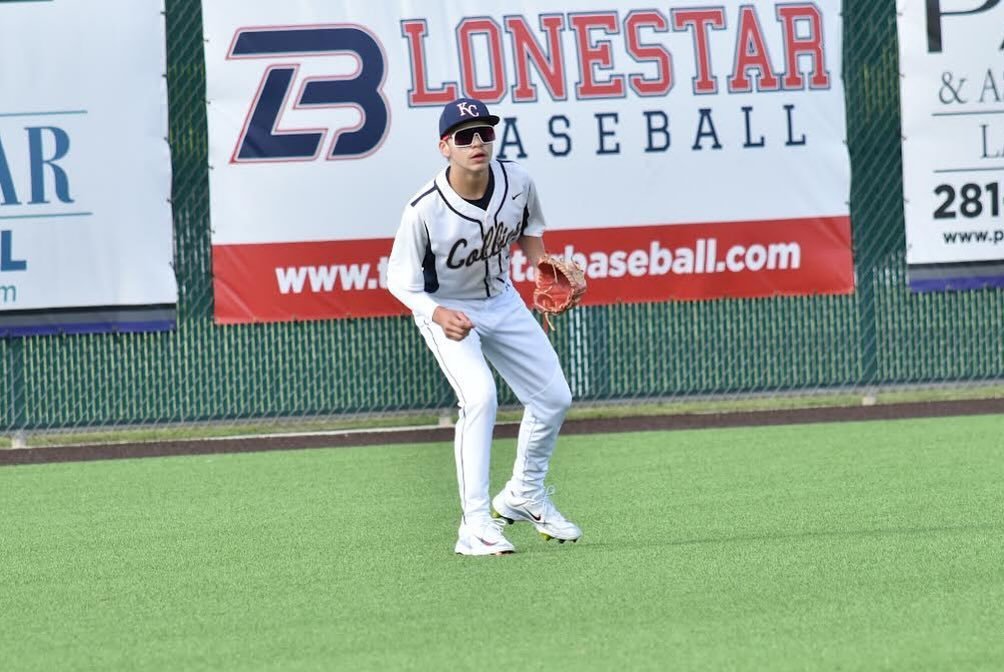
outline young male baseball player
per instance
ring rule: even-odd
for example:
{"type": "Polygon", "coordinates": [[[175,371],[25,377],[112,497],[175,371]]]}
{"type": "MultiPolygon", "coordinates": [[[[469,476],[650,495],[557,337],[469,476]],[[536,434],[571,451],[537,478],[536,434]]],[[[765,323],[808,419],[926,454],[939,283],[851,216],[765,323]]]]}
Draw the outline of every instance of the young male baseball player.
{"type": "Polygon", "coordinates": [[[582,532],[554,507],[544,481],[560,427],[571,402],[571,393],[552,345],[509,280],[510,245],[517,242],[533,268],[545,251],[542,239],[545,223],[533,181],[518,164],[491,159],[498,120],[479,99],[462,98],[445,105],[439,121],[439,150],[449,164],[417,192],[405,208],[388,265],[388,287],[395,297],[412,310],[415,322],[457,396],[460,411],[455,434],[455,457],[462,513],[455,552],[466,555],[499,555],[514,552],[514,547],[502,532],[505,522],[528,521],[547,539],[575,542],[582,532]],[[525,406],[511,479],[493,499],[489,499],[490,450],[497,409],[496,385],[487,362],[491,363],[525,406]]]}

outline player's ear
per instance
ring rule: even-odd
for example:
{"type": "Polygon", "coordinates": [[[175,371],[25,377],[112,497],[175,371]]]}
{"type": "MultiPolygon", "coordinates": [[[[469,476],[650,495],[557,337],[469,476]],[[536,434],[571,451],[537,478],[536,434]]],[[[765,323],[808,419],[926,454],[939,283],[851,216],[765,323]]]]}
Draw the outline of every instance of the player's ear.
{"type": "Polygon", "coordinates": [[[449,159],[450,157],[450,147],[448,142],[444,139],[440,139],[439,144],[439,149],[441,153],[444,158],[449,159]]]}

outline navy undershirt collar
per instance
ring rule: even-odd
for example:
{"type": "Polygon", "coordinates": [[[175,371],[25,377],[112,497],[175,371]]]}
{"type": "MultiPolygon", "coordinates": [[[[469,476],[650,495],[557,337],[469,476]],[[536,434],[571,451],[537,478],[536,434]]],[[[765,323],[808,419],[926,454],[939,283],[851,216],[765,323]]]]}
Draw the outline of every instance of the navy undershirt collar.
{"type": "MultiPolygon", "coordinates": [[[[489,204],[493,195],[494,187],[494,180],[493,171],[489,168],[489,180],[484,195],[479,199],[470,199],[464,198],[465,201],[487,212],[489,204]]],[[[447,181],[449,183],[450,167],[447,167],[446,174],[447,181]]]]}

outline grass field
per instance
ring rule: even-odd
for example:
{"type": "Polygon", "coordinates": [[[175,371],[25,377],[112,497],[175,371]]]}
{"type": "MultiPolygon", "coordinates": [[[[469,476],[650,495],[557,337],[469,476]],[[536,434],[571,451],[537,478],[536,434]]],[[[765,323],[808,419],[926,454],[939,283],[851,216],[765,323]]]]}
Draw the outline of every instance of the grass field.
{"type": "MultiPolygon", "coordinates": [[[[585,529],[578,545],[545,543],[526,527],[508,528],[519,553],[504,558],[463,558],[452,554],[458,515],[451,445],[434,444],[0,468],[0,669],[12,670],[1004,670],[1004,416],[562,438],[553,468],[557,505],[585,529]]],[[[502,484],[514,453],[510,441],[495,445],[493,484],[502,484]]]]}

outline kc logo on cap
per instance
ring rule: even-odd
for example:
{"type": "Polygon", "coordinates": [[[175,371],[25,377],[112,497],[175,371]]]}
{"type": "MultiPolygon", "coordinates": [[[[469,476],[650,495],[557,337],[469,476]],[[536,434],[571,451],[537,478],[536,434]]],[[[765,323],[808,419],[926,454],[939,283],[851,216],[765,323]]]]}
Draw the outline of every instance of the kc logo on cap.
{"type": "Polygon", "coordinates": [[[494,126],[500,121],[499,117],[491,114],[483,101],[471,98],[460,98],[444,106],[440,119],[439,125],[440,137],[446,137],[457,126],[463,123],[476,120],[483,120],[488,124],[494,126]]]}

